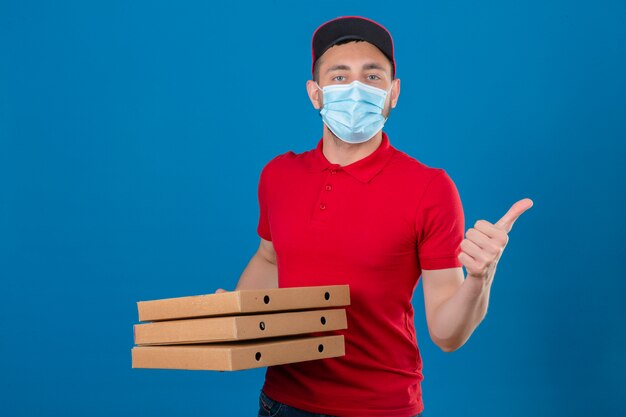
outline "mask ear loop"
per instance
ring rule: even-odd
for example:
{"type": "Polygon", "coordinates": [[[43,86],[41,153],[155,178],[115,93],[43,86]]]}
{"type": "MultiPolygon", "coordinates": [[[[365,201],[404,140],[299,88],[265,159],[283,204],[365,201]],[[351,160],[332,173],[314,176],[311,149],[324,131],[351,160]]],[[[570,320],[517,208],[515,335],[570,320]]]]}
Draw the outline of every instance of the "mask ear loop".
{"type": "MultiPolygon", "coordinates": [[[[392,83],[389,89],[389,90],[386,91],[386,93],[385,100],[387,96],[389,96],[393,87],[393,81],[392,79],[392,83]]],[[[383,115],[384,119],[385,124],[388,119],[388,116],[384,116],[383,115]]]]}
{"type": "MultiPolygon", "coordinates": [[[[316,87],[323,93],[323,87],[322,89],[316,81],[315,83],[316,87]]],[[[321,116],[321,112],[324,106],[323,107],[323,102],[322,105],[320,107],[318,112],[320,113],[320,118],[321,116]]]]}

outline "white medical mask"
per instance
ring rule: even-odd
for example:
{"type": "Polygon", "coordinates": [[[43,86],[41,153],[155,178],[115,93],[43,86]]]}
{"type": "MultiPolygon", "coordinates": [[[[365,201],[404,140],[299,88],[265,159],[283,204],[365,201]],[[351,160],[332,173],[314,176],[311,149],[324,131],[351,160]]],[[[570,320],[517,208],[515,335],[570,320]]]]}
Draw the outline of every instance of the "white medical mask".
{"type": "Polygon", "coordinates": [[[323,93],[323,107],[319,112],[325,124],[337,137],[348,143],[362,143],[372,138],[384,125],[387,119],[382,114],[385,104],[385,100],[391,89],[386,91],[355,80],[349,84],[335,84],[322,87],[317,86],[323,93]]]}

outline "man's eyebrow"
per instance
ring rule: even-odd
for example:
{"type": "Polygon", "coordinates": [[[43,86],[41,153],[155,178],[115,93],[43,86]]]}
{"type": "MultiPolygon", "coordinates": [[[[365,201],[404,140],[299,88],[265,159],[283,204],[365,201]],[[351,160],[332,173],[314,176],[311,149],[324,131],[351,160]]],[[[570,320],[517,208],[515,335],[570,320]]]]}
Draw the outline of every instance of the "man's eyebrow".
{"type": "MultiPolygon", "coordinates": [[[[385,71],[386,69],[385,67],[377,63],[373,62],[369,63],[364,64],[362,68],[365,70],[377,69],[378,70],[385,71]]],[[[330,67],[326,70],[326,74],[333,71],[344,70],[350,70],[350,66],[343,64],[338,64],[330,67]]]]}
{"type": "Polygon", "coordinates": [[[326,72],[327,73],[332,72],[330,71],[345,70],[350,70],[350,67],[346,65],[340,64],[336,65],[334,65],[328,68],[326,72]]]}
{"type": "Polygon", "coordinates": [[[368,63],[363,65],[363,69],[367,70],[372,69],[376,69],[384,71],[387,69],[385,67],[377,63],[368,63]]]}

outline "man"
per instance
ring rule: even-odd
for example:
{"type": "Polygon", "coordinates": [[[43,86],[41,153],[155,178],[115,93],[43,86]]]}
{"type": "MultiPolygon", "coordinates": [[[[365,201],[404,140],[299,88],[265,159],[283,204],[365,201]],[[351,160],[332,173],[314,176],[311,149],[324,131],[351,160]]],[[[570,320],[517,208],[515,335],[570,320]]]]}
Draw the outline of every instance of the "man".
{"type": "Polygon", "coordinates": [[[403,417],[419,415],[423,410],[420,384],[422,365],[416,340],[411,299],[421,274],[423,282],[426,317],[431,338],[444,352],[454,351],[464,344],[486,314],[491,283],[514,221],[533,204],[529,198],[518,201],[496,225],[480,219],[465,235],[462,205],[454,183],[443,169],[430,167],[394,148],[382,128],[400,94],[391,36],[384,26],[362,17],[341,17],[322,24],[313,35],[313,79],[305,84],[313,107],[320,110],[323,121],[323,135],[316,148],[298,155],[290,151],[271,160],[262,170],[259,185],[260,216],[257,231],[261,238],[259,247],[240,277],[237,289],[350,284],[352,304],[347,308],[348,330],[336,333],[345,334],[346,353],[344,357],[269,367],[261,394],[259,415],[309,416],[313,415],[403,417]]]}

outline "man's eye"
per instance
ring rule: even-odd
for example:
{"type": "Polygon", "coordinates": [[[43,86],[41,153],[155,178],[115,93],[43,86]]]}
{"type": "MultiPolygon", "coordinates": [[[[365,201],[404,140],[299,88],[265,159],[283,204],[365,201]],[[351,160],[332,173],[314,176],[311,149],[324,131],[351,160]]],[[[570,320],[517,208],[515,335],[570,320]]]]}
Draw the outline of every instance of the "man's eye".
{"type": "Polygon", "coordinates": [[[371,80],[378,80],[381,78],[376,75],[372,74],[370,74],[369,76],[368,74],[368,79],[371,80]]]}
{"type": "Polygon", "coordinates": [[[333,80],[338,81],[344,81],[345,77],[345,76],[340,75],[333,78],[335,79],[333,80]]]}

